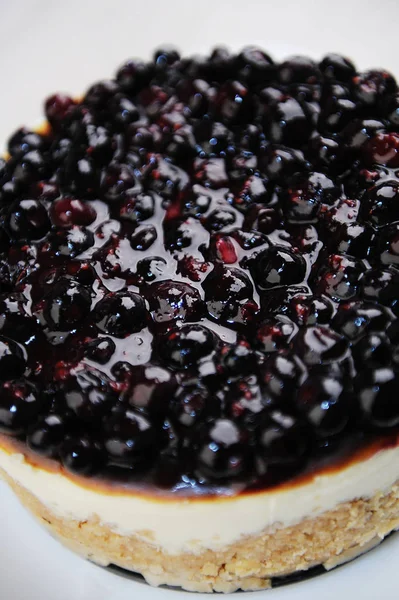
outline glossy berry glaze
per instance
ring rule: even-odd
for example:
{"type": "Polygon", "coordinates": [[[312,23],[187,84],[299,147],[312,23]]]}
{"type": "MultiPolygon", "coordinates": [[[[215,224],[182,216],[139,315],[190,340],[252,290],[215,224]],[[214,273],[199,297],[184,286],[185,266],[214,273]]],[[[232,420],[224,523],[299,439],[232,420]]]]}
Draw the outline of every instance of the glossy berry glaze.
{"type": "Polygon", "coordinates": [[[44,103],[48,127],[42,133],[20,128],[8,141],[9,157],[0,164],[1,227],[0,232],[0,433],[26,444],[31,452],[59,461],[69,472],[183,492],[264,488],[308,471],[318,461],[334,461],[344,449],[368,445],[373,439],[395,435],[399,424],[399,217],[399,93],[394,78],[384,70],[358,73],[350,61],[332,53],[319,63],[299,56],[277,64],[263,51],[249,47],[236,56],[216,48],[208,59],[182,58],[173,50],[158,51],[150,64],[131,61],[120,68],[115,79],[94,84],[80,102],[57,94],[44,103]]]}

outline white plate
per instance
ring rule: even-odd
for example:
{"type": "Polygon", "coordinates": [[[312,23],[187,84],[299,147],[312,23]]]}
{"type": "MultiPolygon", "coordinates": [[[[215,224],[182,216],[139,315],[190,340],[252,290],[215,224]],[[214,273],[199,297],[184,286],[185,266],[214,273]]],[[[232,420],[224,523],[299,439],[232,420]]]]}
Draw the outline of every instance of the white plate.
{"type": "MultiPolygon", "coordinates": [[[[34,122],[40,114],[43,97],[55,91],[65,91],[77,95],[96,79],[109,76],[124,59],[133,56],[148,57],[156,46],[166,42],[175,44],[187,53],[203,53],[214,45],[224,44],[236,49],[249,44],[261,45],[277,57],[303,52],[319,59],[326,51],[339,51],[352,57],[361,68],[384,66],[399,75],[398,27],[399,19],[399,4],[397,0],[332,0],[328,2],[321,0],[128,0],[21,0],[14,2],[0,1],[0,78],[2,82],[0,129],[1,142],[20,124],[34,122]]],[[[9,490],[0,482],[0,600],[169,600],[190,600],[210,597],[167,590],[160,590],[117,576],[84,561],[63,548],[35,523],[19,505],[9,490]]],[[[245,597],[279,600],[353,600],[397,600],[397,575],[399,556],[399,533],[378,548],[347,566],[308,581],[265,592],[257,592],[245,597]]]]}

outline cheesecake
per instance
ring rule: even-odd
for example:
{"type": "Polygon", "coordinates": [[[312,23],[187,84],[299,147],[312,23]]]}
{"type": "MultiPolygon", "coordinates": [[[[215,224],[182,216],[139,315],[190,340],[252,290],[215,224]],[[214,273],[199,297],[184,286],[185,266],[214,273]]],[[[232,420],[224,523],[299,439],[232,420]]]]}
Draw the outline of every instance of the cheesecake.
{"type": "Polygon", "coordinates": [[[327,570],[366,552],[399,527],[399,203],[399,91],[394,77],[382,68],[359,72],[348,58],[331,53],[318,62],[298,55],[276,63],[265,51],[249,46],[236,55],[218,47],[207,57],[184,58],[172,48],[158,49],[151,62],[127,61],[111,80],[95,82],[79,100],[58,93],[45,100],[43,127],[18,129],[10,138],[0,166],[0,473],[23,504],[65,545],[102,566],[114,565],[142,575],[148,583],[204,592],[266,589],[288,576],[320,566],[327,570]]]}

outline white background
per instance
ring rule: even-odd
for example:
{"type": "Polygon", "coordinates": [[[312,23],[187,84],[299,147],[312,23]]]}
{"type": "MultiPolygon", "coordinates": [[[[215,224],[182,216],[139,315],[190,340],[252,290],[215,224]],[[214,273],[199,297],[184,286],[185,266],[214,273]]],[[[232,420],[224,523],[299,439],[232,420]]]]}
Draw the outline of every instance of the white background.
{"type": "MultiPolygon", "coordinates": [[[[77,96],[94,80],[109,76],[128,57],[149,57],[156,46],[165,43],[173,43],[186,53],[204,53],[215,45],[226,45],[234,49],[250,44],[261,45],[276,57],[303,52],[319,59],[326,51],[339,51],[352,57],[360,68],[383,66],[399,76],[399,0],[315,0],[305,1],[273,0],[163,0],[0,0],[0,143],[18,126],[36,121],[42,115],[42,99],[54,91],[65,91],[77,96]]],[[[168,600],[201,598],[183,593],[152,589],[112,575],[75,557],[44,533],[16,503],[10,492],[0,483],[0,600],[168,600]]],[[[268,592],[246,595],[246,598],[266,598],[272,600],[353,600],[397,600],[397,573],[399,562],[399,534],[369,555],[340,570],[305,583],[268,592]]]]}

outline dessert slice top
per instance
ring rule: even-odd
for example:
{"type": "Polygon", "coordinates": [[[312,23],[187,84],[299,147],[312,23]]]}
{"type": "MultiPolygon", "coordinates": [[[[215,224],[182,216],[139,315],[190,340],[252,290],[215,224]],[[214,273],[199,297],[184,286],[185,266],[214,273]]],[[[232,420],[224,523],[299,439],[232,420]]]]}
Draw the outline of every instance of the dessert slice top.
{"type": "Polygon", "coordinates": [[[154,485],[174,490],[250,489],[274,485],[306,471],[317,461],[333,461],[345,451],[397,433],[399,422],[399,270],[399,93],[394,77],[382,69],[359,73],[349,59],[331,53],[319,63],[301,56],[276,63],[262,50],[248,47],[235,56],[218,47],[208,58],[183,58],[173,49],[158,50],[151,62],[129,61],[119,69],[114,79],[95,83],[79,101],[58,93],[45,101],[46,127],[37,131],[21,128],[8,141],[8,155],[0,165],[0,433],[24,444],[26,451],[59,461],[66,470],[88,476],[154,485]]]}

